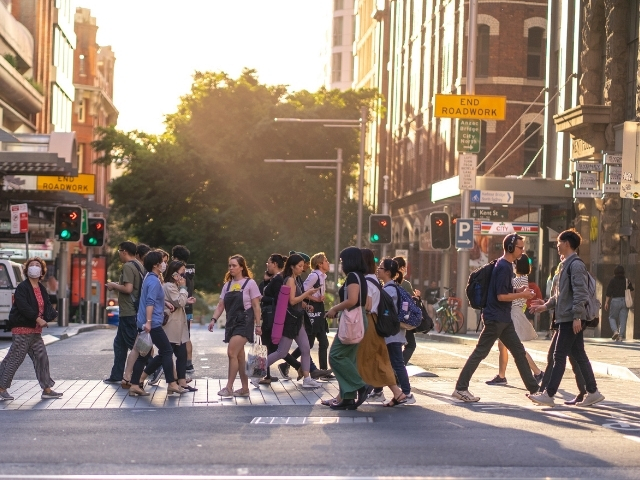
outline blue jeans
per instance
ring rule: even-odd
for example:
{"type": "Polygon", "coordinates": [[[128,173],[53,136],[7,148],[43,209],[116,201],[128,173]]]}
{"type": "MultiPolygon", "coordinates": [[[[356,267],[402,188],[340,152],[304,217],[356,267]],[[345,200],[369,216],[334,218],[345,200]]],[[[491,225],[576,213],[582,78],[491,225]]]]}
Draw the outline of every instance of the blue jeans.
{"type": "Polygon", "coordinates": [[[626,306],[624,297],[612,297],[609,307],[609,320],[611,328],[613,332],[618,332],[621,339],[625,339],[626,331],[626,326],[629,309],[626,306]]]}
{"type": "Polygon", "coordinates": [[[597,386],[593,371],[589,360],[585,351],[583,333],[582,329],[577,335],[573,330],[573,321],[559,323],[555,350],[553,356],[554,362],[550,379],[546,389],[548,395],[552,397],[556,394],[565,371],[567,357],[570,353],[577,363],[584,378],[587,392],[592,393],[597,392],[597,386]]]}
{"type": "Polygon", "coordinates": [[[132,349],[138,333],[136,321],[136,316],[120,316],[119,323],[116,335],[113,342],[114,358],[114,362],[109,379],[120,382],[123,378],[128,351],[132,349]]]}
{"type": "Polygon", "coordinates": [[[387,344],[387,349],[389,354],[390,362],[395,374],[400,387],[402,391],[405,395],[409,395],[411,392],[411,387],[403,356],[403,344],[399,342],[396,342],[387,344]]]}

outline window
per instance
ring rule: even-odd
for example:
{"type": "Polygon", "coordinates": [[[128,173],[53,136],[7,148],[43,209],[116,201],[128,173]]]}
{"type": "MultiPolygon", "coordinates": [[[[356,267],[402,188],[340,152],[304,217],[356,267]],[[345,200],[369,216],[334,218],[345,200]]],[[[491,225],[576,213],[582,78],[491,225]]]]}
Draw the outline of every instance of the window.
{"type": "Polygon", "coordinates": [[[340,16],[334,18],[333,29],[333,46],[341,46],[343,43],[343,25],[344,17],[340,16]]]}
{"type": "Polygon", "coordinates": [[[334,11],[343,10],[344,8],[344,0],[334,0],[334,11]]]}
{"type": "Polygon", "coordinates": [[[340,82],[342,78],[342,53],[334,53],[332,56],[332,73],[331,78],[332,82],[340,82]]]}
{"type": "Polygon", "coordinates": [[[488,77],[489,73],[489,64],[490,54],[489,50],[490,26],[482,24],[478,26],[476,65],[476,75],[479,77],[488,77]]]}
{"type": "Polygon", "coordinates": [[[86,119],[86,115],[85,100],[83,97],[79,102],[78,109],[78,122],[80,123],[84,123],[86,119]]]}
{"type": "Polygon", "coordinates": [[[526,140],[524,144],[524,163],[522,171],[517,173],[522,173],[523,175],[526,170],[526,176],[532,176],[537,177],[542,171],[542,153],[538,154],[543,143],[542,129],[540,124],[536,123],[531,123],[526,126],[524,137],[526,140]],[[529,166],[534,159],[535,158],[533,165],[529,166]]]}
{"type": "Polygon", "coordinates": [[[544,61],[544,54],[546,47],[544,37],[544,29],[537,27],[528,29],[527,63],[527,78],[534,79],[539,79],[544,77],[545,70],[544,61]]]}
{"type": "Polygon", "coordinates": [[[13,288],[11,280],[6,267],[4,264],[0,264],[0,289],[11,289],[13,288]]]}

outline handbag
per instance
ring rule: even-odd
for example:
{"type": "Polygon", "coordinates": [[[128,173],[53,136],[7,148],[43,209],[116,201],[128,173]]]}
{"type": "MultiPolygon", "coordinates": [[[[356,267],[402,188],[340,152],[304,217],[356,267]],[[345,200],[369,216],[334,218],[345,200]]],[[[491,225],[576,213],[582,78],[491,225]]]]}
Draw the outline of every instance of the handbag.
{"type": "Polygon", "coordinates": [[[634,302],[632,293],[629,287],[630,287],[630,283],[629,283],[628,279],[625,278],[626,285],[625,292],[625,304],[627,308],[632,308],[634,302]]]}
{"type": "Polygon", "coordinates": [[[138,336],[135,343],[134,348],[138,351],[140,356],[146,356],[152,348],[152,342],[150,333],[143,331],[138,336]]]}
{"type": "MultiPolygon", "coordinates": [[[[346,345],[357,344],[364,338],[364,322],[361,306],[356,306],[351,309],[345,309],[340,316],[338,331],[338,337],[341,343],[346,345]]],[[[345,301],[348,295],[345,282],[345,301]]],[[[358,275],[356,275],[361,290],[362,287],[358,275]]]]}
{"type": "Polygon", "coordinates": [[[267,375],[267,347],[261,344],[261,337],[256,335],[256,339],[248,353],[246,362],[245,371],[248,377],[257,377],[262,378],[267,375]]]}

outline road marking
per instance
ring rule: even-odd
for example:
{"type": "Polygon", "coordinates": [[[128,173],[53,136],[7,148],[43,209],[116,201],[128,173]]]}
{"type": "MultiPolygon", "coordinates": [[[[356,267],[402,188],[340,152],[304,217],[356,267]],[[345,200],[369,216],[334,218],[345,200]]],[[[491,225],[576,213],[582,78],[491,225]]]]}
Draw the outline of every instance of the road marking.
{"type": "Polygon", "coordinates": [[[604,427],[616,430],[635,431],[640,431],[640,424],[636,423],[627,422],[622,420],[612,422],[601,425],[604,427]]]}
{"type": "Polygon", "coordinates": [[[640,437],[628,435],[624,435],[623,438],[634,441],[640,443],[640,437]]]}
{"type": "Polygon", "coordinates": [[[273,425],[309,425],[342,424],[373,423],[373,417],[354,417],[332,416],[330,417],[255,417],[251,420],[250,424],[273,425]]]}

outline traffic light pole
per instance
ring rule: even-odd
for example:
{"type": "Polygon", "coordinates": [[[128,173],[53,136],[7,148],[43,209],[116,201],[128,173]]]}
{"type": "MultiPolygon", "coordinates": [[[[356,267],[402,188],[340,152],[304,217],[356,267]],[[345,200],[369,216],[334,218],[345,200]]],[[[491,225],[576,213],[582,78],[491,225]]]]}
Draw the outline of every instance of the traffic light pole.
{"type": "Polygon", "coordinates": [[[92,323],[92,313],[91,296],[92,274],[92,265],[93,249],[87,246],[86,251],[85,280],[85,291],[86,321],[87,324],[92,323]]]}
{"type": "MultiPolygon", "coordinates": [[[[384,174],[383,179],[384,201],[382,205],[382,214],[389,215],[388,192],[388,186],[389,176],[384,174]]],[[[383,244],[381,254],[381,258],[386,258],[387,254],[388,244],[383,244]]]]}
{"type": "MultiPolygon", "coordinates": [[[[451,246],[449,248],[443,251],[442,259],[441,278],[441,285],[443,288],[443,296],[444,294],[444,288],[451,287],[450,282],[451,258],[451,246]]],[[[450,213],[450,206],[444,206],[443,211],[448,214],[450,213]]],[[[450,228],[449,224],[446,228],[450,228]]]]}
{"type": "MultiPolygon", "coordinates": [[[[469,0],[469,32],[467,50],[467,60],[466,71],[467,75],[466,84],[466,95],[475,95],[476,53],[477,30],[478,0],[469,0]]],[[[461,311],[465,319],[460,333],[466,333],[468,320],[468,301],[465,294],[466,285],[469,274],[469,269],[470,249],[460,249],[458,252],[458,266],[457,285],[456,296],[462,300],[461,311]]],[[[461,218],[470,218],[470,191],[464,188],[461,192],[461,218]]]]}
{"type": "Polygon", "coordinates": [[[58,310],[58,325],[64,327],[68,326],[69,320],[69,300],[67,297],[68,271],[67,242],[61,241],[58,256],[58,310]]]}

